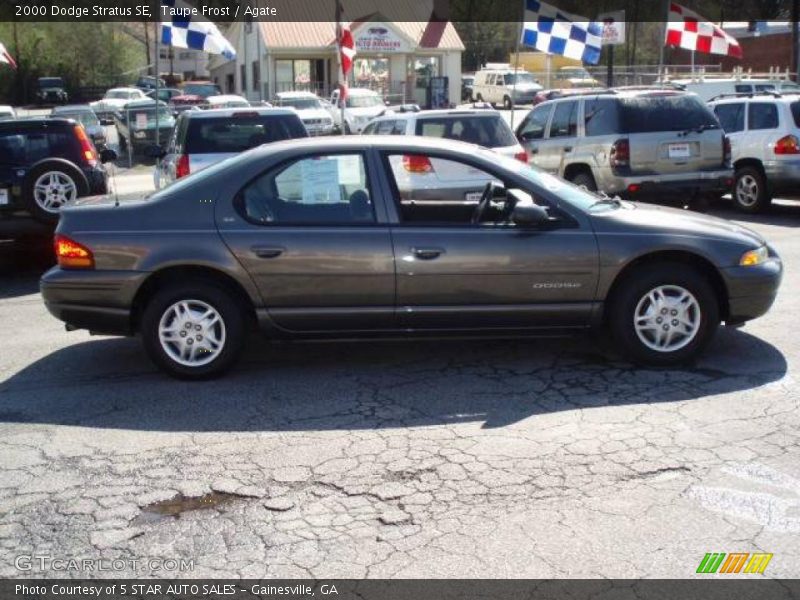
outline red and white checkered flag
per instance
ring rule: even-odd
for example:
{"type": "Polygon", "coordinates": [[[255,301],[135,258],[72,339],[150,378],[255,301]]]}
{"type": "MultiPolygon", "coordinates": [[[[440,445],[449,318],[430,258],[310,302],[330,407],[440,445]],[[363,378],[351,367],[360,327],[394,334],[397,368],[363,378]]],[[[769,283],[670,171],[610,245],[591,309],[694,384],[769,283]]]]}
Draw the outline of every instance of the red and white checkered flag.
{"type": "Polygon", "coordinates": [[[5,63],[9,65],[12,69],[16,69],[17,65],[14,59],[1,42],[0,45],[0,63],[5,63]]]}
{"type": "Polygon", "coordinates": [[[698,52],[730,56],[741,59],[743,55],[740,45],[735,38],[724,32],[721,28],[681,5],[674,2],[670,4],[666,35],[665,45],[671,47],[678,47],[698,52]]]}

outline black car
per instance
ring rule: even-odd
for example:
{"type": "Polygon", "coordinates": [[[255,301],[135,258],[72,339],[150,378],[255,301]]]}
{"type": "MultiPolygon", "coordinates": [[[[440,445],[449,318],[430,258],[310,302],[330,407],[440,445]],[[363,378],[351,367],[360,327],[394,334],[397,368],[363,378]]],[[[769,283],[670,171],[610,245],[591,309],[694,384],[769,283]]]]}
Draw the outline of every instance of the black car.
{"type": "MultiPolygon", "coordinates": [[[[46,224],[53,224],[58,221],[61,208],[79,197],[107,193],[107,174],[97,150],[82,125],[71,119],[55,118],[40,118],[0,122],[0,222],[4,231],[15,230],[12,217],[27,216],[46,224]]],[[[113,159],[113,152],[104,151],[101,159],[113,159]]]]}
{"type": "Polygon", "coordinates": [[[114,115],[114,120],[118,134],[119,148],[125,150],[129,143],[134,154],[140,152],[156,143],[165,144],[172,132],[175,122],[172,112],[168,106],[163,102],[148,99],[130,102],[114,115]]]}
{"type": "Polygon", "coordinates": [[[43,104],[64,103],[68,102],[68,96],[63,78],[59,77],[42,77],[37,80],[36,97],[38,102],[43,104]]]}

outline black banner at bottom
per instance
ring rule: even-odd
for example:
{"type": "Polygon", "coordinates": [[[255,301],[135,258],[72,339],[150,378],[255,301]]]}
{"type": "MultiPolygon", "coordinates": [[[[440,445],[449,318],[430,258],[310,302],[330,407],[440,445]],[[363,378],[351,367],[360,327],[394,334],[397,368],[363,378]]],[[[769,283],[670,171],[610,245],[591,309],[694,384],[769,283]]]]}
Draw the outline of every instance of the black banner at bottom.
{"type": "Polygon", "coordinates": [[[317,600],[556,600],[743,600],[800,599],[800,580],[781,580],[753,578],[723,579],[713,576],[707,579],[677,580],[339,580],[160,580],[109,579],[81,580],[76,579],[0,580],[0,600],[7,600],[242,600],[306,600],[310,598],[317,600]]]}

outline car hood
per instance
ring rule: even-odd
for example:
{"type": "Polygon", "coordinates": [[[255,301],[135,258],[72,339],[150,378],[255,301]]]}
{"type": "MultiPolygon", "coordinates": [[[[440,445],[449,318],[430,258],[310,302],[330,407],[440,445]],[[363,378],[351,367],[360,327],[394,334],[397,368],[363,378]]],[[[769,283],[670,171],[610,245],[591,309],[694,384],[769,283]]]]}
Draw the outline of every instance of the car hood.
{"type": "Polygon", "coordinates": [[[723,240],[754,248],[766,244],[765,239],[757,233],[736,223],[717,217],[691,211],[643,203],[625,201],[620,209],[605,211],[592,214],[597,233],[612,233],[663,234],[677,236],[689,236],[723,240]]]}
{"type": "Polygon", "coordinates": [[[95,107],[105,106],[109,106],[113,107],[120,108],[131,100],[126,99],[110,98],[105,98],[100,100],[90,103],[90,106],[95,107]]]}

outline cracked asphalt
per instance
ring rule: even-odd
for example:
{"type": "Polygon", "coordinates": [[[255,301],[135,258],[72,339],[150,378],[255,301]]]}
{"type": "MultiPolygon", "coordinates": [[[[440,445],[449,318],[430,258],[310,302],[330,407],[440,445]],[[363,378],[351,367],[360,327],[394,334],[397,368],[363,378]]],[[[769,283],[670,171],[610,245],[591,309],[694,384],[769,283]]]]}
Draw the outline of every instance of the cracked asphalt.
{"type": "Polygon", "coordinates": [[[0,317],[3,339],[0,379],[0,577],[351,577],[529,577],[691,577],[706,552],[773,552],[767,576],[800,577],[800,421],[798,379],[800,292],[800,204],[781,203],[765,216],[748,218],[718,206],[714,211],[765,233],[786,262],[785,282],[773,312],[739,330],[723,330],[696,367],[679,370],[638,370],[593,339],[472,342],[270,344],[252,338],[242,365],[223,380],[201,383],[178,382],[161,375],[146,359],[138,341],[69,333],[46,313],[37,292],[38,262],[28,256],[24,267],[6,265],[0,280],[0,317]],[[17,569],[16,558],[27,554],[66,559],[140,560],[117,573],[17,569]],[[169,573],[147,559],[192,559],[193,570],[169,573]]]}

